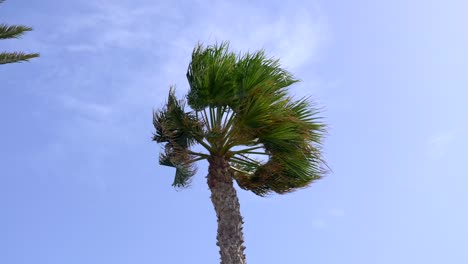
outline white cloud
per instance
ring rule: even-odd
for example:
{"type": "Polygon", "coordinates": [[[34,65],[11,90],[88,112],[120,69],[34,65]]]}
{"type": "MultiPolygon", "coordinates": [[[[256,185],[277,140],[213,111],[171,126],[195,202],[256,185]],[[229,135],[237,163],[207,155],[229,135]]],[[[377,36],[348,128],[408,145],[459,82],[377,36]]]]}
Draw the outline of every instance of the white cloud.
{"type": "Polygon", "coordinates": [[[60,96],[60,100],[63,106],[67,109],[78,112],[85,115],[86,117],[94,119],[105,119],[111,114],[112,110],[109,106],[102,105],[97,103],[83,101],[71,96],[60,96]]]}
{"type": "Polygon", "coordinates": [[[266,48],[268,53],[281,58],[288,67],[298,67],[311,60],[317,55],[318,49],[327,36],[327,26],[325,17],[316,3],[301,3],[301,9],[294,5],[285,6],[278,2],[272,1],[265,7],[257,3],[238,1],[234,3],[222,1],[188,1],[184,3],[169,1],[141,1],[137,3],[125,1],[109,1],[104,0],[88,2],[93,12],[76,14],[65,21],[62,30],[62,34],[79,34],[83,36],[78,43],[68,43],[73,47],[85,47],[100,50],[112,47],[144,49],[157,53],[173,52],[181,49],[185,52],[190,51],[198,41],[209,43],[225,40],[230,40],[235,48],[242,51],[266,48]]]}
{"type": "MultiPolygon", "coordinates": [[[[217,1],[152,1],[142,0],[137,2],[124,0],[119,1],[102,0],[86,2],[88,12],[72,14],[63,21],[58,39],[68,53],[80,52],[80,58],[89,58],[89,65],[73,66],[82,68],[78,75],[72,71],[69,79],[82,80],[86,79],[88,83],[101,83],[104,78],[103,74],[109,74],[109,67],[113,68],[112,74],[120,79],[121,95],[113,98],[110,103],[114,109],[144,108],[159,106],[158,102],[163,102],[170,84],[176,84],[182,94],[186,88],[185,71],[190,59],[190,54],[196,43],[200,41],[206,44],[229,40],[233,49],[244,52],[265,48],[268,55],[280,58],[284,67],[294,72],[304,67],[318,56],[318,50],[327,37],[327,25],[325,17],[315,3],[300,3],[301,9],[294,5],[284,5],[279,1],[273,1],[266,5],[244,1],[233,2],[217,1]],[[101,62],[95,57],[103,57],[101,62]],[[102,75],[98,73],[105,70],[102,75]]],[[[68,106],[83,110],[86,114],[95,113],[101,116],[112,112],[91,103],[76,102],[69,98],[68,106]]],[[[80,98],[79,94],[72,94],[72,98],[80,98]]],[[[85,89],[94,89],[91,84],[85,89]]],[[[66,91],[67,97],[71,91],[66,91]]],[[[120,113],[115,110],[112,114],[120,113]]]]}
{"type": "Polygon", "coordinates": [[[302,7],[299,9],[293,5],[286,6],[278,2],[269,2],[268,7],[252,4],[252,2],[238,2],[233,3],[229,2],[205,2],[198,7],[202,15],[193,19],[191,25],[183,31],[178,41],[192,47],[197,40],[207,43],[212,43],[216,41],[230,40],[233,48],[242,51],[253,51],[258,49],[265,48],[267,53],[281,59],[284,65],[289,68],[297,68],[314,59],[318,54],[319,47],[326,38],[327,26],[325,18],[316,4],[309,4],[301,3],[302,7]]]}
{"type": "Polygon", "coordinates": [[[436,157],[441,157],[445,155],[453,145],[458,137],[459,131],[454,129],[450,129],[452,130],[447,130],[434,135],[428,140],[428,151],[429,155],[436,157]]]}

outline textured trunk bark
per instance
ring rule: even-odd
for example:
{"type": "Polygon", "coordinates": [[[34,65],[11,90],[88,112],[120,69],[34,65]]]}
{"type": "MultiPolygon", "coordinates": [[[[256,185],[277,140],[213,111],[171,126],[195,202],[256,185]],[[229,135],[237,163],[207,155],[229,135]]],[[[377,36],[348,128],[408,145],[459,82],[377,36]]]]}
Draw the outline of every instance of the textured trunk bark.
{"type": "Polygon", "coordinates": [[[246,264],[244,252],[245,247],[243,245],[244,240],[242,228],[243,220],[240,211],[240,205],[233,184],[233,180],[229,170],[229,163],[223,157],[215,156],[209,159],[209,165],[208,184],[211,191],[211,199],[216,212],[218,225],[217,238],[217,244],[220,248],[221,264],[246,264]]]}

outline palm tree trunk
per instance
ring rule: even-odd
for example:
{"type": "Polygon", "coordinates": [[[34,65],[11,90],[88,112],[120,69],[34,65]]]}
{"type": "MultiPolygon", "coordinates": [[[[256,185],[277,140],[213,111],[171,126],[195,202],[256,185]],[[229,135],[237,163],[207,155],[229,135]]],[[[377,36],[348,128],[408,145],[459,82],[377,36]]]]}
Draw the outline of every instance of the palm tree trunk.
{"type": "Polygon", "coordinates": [[[223,157],[217,156],[212,156],[209,160],[209,165],[208,184],[211,191],[211,199],[216,212],[218,225],[217,238],[217,244],[220,248],[221,264],[245,264],[246,262],[244,253],[242,225],[243,221],[240,211],[240,205],[233,184],[233,180],[229,170],[229,163],[223,157]]]}

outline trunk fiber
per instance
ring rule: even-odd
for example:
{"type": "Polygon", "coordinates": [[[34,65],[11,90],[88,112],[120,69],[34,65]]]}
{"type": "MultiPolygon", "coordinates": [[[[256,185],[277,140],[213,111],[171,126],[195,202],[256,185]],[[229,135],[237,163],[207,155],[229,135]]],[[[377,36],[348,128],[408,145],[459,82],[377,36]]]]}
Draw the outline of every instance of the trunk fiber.
{"type": "Polygon", "coordinates": [[[244,252],[245,247],[243,245],[244,240],[242,228],[243,220],[240,211],[240,205],[233,184],[233,180],[229,170],[229,163],[223,157],[215,156],[209,159],[209,165],[208,184],[211,191],[211,199],[216,212],[218,225],[217,236],[217,244],[220,248],[221,264],[246,264],[244,252]]]}

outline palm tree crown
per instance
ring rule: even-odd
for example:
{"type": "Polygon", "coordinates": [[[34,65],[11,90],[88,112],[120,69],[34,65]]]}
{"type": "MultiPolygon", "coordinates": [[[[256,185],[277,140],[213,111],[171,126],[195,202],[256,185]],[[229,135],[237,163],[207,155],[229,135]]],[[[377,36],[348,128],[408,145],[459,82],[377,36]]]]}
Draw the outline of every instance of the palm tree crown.
{"type": "MultiPolygon", "coordinates": [[[[0,24],[0,39],[5,39],[20,38],[25,32],[33,30],[29,27],[20,25],[14,25],[0,24]]],[[[27,61],[32,58],[39,57],[39,53],[32,53],[28,54],[23,52],[0,52],[0,64],[4,64],[18,62],[27,61]]],[[[5,1],[4,0],[0,0],[0,4],[5,1]]]]}
{"type": "Polygon", "coordinates": [[[301,188],[320,178],[326,171],[326,166],[321,156],[321,143],[326,128],[318,115],[318,109],[313,106],[308,97],[295,99],[288,95],[288,87],[298,81],[289,72],[281,68],[278,60],[266,57],[263,51],[237,55],[229,50],[228,42],[224,42],[219,45],[204,47],[199,44],[192,53],[192,60],[188,68],[187,77],[190,87],[186,100],[175,98],[175,88],[171,87],[166,106],[153,114],[153,123],[156,130],[153,140],[164,145],[164,149],[160,156],[160,164],[177,168],[173,186],[184,187],[188,185],[192,176],[196,173],[195,162],[215,156],[224,158],[229,164],[229,173],[242,189],[249,190],[260,196],[264,196],[272,192],[282,194],[301,188]],[[195,144],[200,144],[206,151],[198,152],[191,150],[195,144]],[[186,102],[191,109],[186,110],[186,102]]]}

